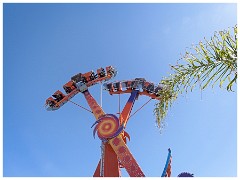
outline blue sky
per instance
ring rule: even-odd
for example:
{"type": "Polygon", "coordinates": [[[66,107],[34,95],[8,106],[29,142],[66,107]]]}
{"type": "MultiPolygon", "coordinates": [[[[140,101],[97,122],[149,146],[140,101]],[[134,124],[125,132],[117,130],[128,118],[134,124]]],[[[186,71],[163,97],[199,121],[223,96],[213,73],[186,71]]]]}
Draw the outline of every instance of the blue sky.
{"type": "MultiPolygon", "coordinates": [[[[175,64],[188,47],[206,38],[210,38],[214,32],[232,27],[237,23],[237,4],[176,4],[171,4],[3,4],[3,141],[3,176],[74,176],[89,177],[93,175],[100,157],[100,139],[93,139],[91,126],[95,121],[94,116],[72,104],[68,103],[57,111],[49,112],[44,109],[45,100],[57,90],[63,91],[62,87],[74,75],[80,72],[86,72],[111,65],[117,68],[118,73],[114,80],[125,80],[142,77],[157,84],[163,76],[167,76],[171,72],[168,64],[175,64]]],[[[180,173],[185,171],[193,173],[198,177],[231,176],[237,176],[237,93],[219,89],[216,85],[214,89],[209,88],[201,93],[197,89],[185,96],[180,96],[171,109],[166,120],[166,126],[161,134],[155,125],[155,119],[153,112],[155,102],[151,101],[146,107],[130,119],[126,129],[132,138],[128,146],[147,177],[160,177],[164,167],[169,146],[172,151],[172,176],[175,177],[180,173]]],[[[106,113],[116,113],[118,109],[118,96],[110,96],[107,92],[103,92],[103,108],[106,113]]],[[[88,89],[96,99],[100,101],[100,84],[88,89]]],[[[78,94],[72,100],[87,108],[87,103],[82,95],[78,94]]],[[[139,97],[135,104],[133,112],[147,101],[148,97],[139,97]]],[[[124,94],[121,98],[122,108],[128,97],[124,94]]],[[[128,176],[123,169],[122,176],[128,176]]]]}

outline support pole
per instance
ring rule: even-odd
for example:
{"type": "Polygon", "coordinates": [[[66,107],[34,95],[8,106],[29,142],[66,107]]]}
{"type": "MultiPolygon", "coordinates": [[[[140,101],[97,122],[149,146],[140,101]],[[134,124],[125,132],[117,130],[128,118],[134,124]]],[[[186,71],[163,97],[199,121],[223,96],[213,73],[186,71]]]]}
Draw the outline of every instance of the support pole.
{"type": "Polygon", "coordinates": [[[105,149],[105,145],[102,141],[101,146],[101,157],[100,172],[100,177],[104,177],[104,163],[105,149]]]}
{"type": "Polygon", "coordinates": [[[100,105],[102,108],[102,84],[101,82],[100,89],[101,87],[100,92],[100,105]]]}

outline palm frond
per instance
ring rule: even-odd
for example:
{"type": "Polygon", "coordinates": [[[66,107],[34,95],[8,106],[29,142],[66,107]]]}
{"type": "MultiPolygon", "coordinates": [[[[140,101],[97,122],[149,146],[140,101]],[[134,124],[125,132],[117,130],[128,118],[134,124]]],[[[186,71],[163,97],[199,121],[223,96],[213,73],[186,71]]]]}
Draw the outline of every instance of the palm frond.
{"type": "Polygon", "coordinates": [[[231,30],[227,30],[216,32],[213,37],[209,40],[204,39],[205,42],[201,42],[197,45],[192,47],[193,52],[186,51],[184,56],[181,59],[185,61],[181,64],[177,63],[175,66],[171,65],[172,73],[167,77],[165,77],[159,82],[164,86],[163,91],[159,92],[162,100],[155,105],[154,113],[156,117],[156,122],[158,127],[161,128],[162,122],[166,116],[169,108],[172,104],[177,98],[179,94],[188,93],[189,89],[192,91],[198,83],[200,90],[203,90],[211,84],[213,88],[218,82],[220,88],[226,87],[226,91],[233,91],[232,86],[236,83],[237,77],[237,25],[233,27],[233,36],[230,31],[231,30]],[[229,83],[225,86],[223,86],[227,79],[229,83]]]}

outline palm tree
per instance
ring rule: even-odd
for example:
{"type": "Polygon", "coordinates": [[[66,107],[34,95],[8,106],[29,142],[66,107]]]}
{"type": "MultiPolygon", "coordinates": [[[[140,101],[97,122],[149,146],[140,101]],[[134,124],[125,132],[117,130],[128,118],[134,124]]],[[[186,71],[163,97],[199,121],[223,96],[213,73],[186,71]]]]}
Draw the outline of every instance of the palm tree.
{"type": "Polygon", "coordinates": [[[215,32],[213,38],[212,36],[210,40],[204,39],[204,42],[199,42],[199,44],[194,46],[182,56],[181,61],[183,60],[183,64],[176,63],[178,64],[170,67],[173,73],[168,76],[163,78],[160,82],[163,86],[163,90],[158,94],[162,97],[160,102],[155,104],[154,114],[156,115],[156,119],[157,125],[160,129],[162,126],[164,121],[163,121],[167,114],[168,109],[177,98],[179,94],[186,93],[193,90],[194,87],[198,85],[201,91],[210,85],[214,87],[215,84],[218,84],[220,88],[226,88],[227,91],[233,91],[232,88],[235,83],[236,85],[237,75],[237,24],[232,28],[233,32],[228,29],[223,31],[215,32]]]}

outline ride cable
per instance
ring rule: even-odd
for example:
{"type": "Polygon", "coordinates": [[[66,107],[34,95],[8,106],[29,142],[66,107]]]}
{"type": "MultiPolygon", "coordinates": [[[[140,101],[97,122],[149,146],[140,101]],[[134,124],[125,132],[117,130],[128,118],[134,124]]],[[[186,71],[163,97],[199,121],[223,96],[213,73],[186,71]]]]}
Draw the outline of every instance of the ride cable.
{"type": "Polygon", "coordinates": [[[86,108],[70,100],[68,100],[68,101],[81,108],[91,113],[93,113],[93,112],[86,108]]]}

